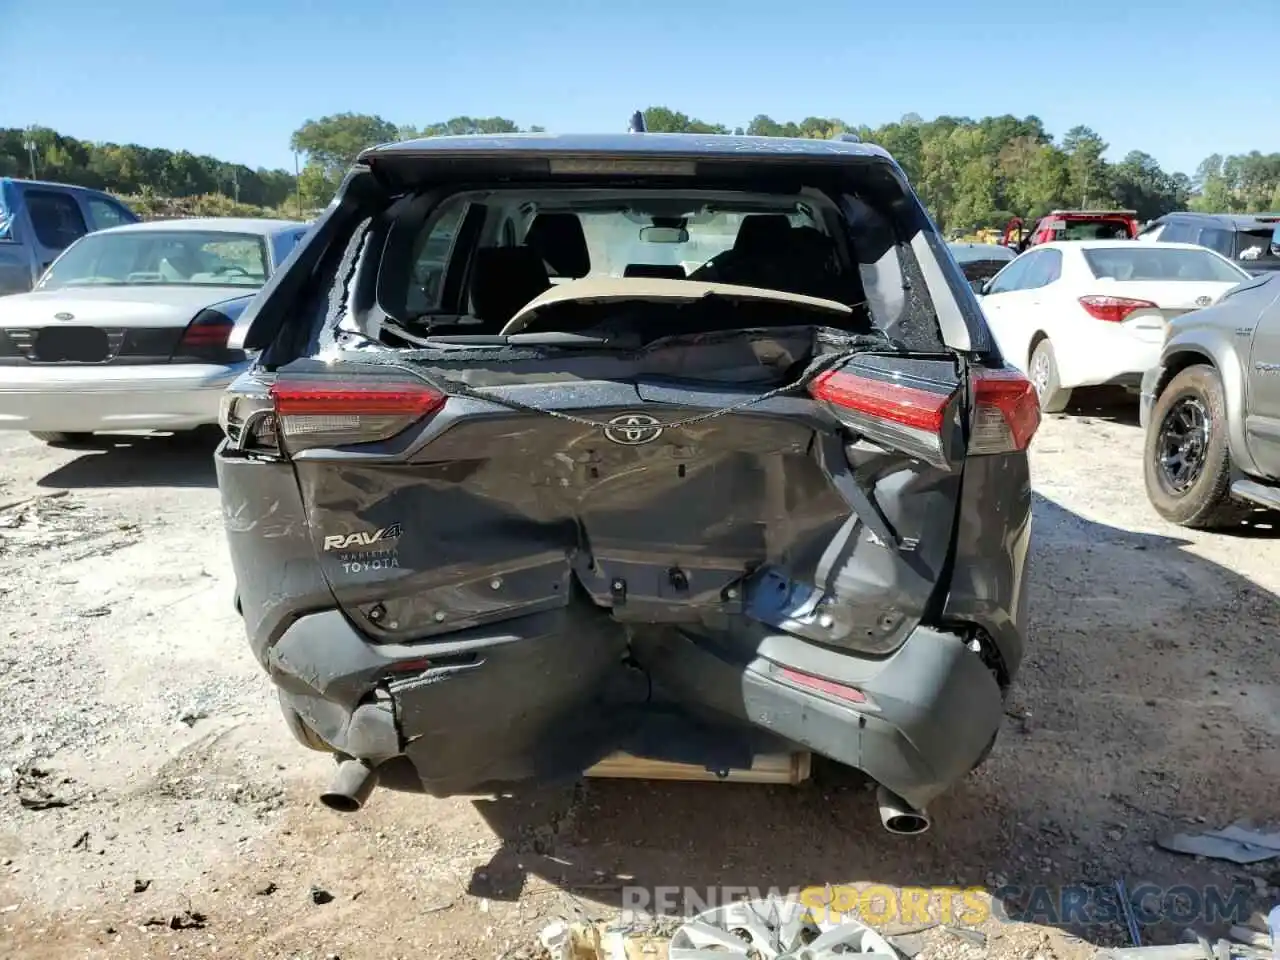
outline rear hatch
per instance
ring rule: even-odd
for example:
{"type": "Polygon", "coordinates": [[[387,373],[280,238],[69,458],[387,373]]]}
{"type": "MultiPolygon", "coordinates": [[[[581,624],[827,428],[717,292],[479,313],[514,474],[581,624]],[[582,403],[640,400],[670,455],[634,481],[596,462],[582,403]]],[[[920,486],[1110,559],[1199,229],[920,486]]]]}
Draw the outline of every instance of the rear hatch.
{"type": "MultiPolygon", "coordinates": [[[[869,353],[850,360],[800,394],[747,403],[785,381],[787,366],[808,364],[816,331],[800,329],[791,334],[750,337],[715,348],[676,340],[652,349],[642,362],[591,360],[530,362],[493,385],[437,391],[422,381],[345,379],[300,372],[273,385],[285,447],[291,450],[320,563],[340,605],[369,635],[389,641],[430,637],[562,606],[581,593],[618,620],[720,628],[742,615],[810,639],[881,653],[893,649],[935,602],[949,553],[964,454],[967,407],[953,358],[899,358],[869,353]],[[738,383],[747,353],[759,357],[757,384],[738,383]],[[847,424],[885,442],[847,443],[847,424]],[[563,379],[564,369],[593,368],[586,378],[563,379]],[[366,442],[371,432],[392,435],[386,442],[366,442]],[[677,365],[683,375],[661,375],[677,365]]],[[[441,364],[419,368],[435,384],[465,383],[464,370],[441,364]]]]}

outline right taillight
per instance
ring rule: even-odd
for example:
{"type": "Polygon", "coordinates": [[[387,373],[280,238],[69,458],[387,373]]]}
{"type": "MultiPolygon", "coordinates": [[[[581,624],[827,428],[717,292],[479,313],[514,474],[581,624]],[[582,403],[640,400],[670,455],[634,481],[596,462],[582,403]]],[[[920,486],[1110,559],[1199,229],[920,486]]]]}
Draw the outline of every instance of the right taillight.
{"type": "Polygon", "coordinates": [[[204,309],[188,324],[171,358],[175,361],[199,362],[225,364],[242,361],[245,357],[243,352],[229,347],[228,341],[235,323],[224,314],[214,309],[204,309]]]}
{"type": "Polygon", "coordinates": [[[975,369],[971,378],[974,409],[971,432],[967,450],[970,455],[1013,453],[1027,449],[1041,421],[1039,399],[1030,381],[1015,369],[975,369]]]}
{"type": "Polygon", "coordinates": [[[375,442],[389,439],[443,406],[448,397],[426,382],[335,383],[326,381],[297,381],[281,380],[272,385],[269,391],[279,431],[287,448],[293,451],[308,447],[345,445],[375,442]]]}

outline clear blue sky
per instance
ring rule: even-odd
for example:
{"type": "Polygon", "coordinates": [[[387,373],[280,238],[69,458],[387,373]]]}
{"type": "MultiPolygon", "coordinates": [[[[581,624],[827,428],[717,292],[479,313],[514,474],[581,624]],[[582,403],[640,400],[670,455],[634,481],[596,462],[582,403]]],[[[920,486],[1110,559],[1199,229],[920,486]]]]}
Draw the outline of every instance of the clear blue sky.
{"type": "Polygon", "coordinates": [[[343,111],[376,113],[393,122],[420,125],[458,115],[499,115],[559,132],[622,130],[632,109],[659,104],[732,127],[764,112],[781,121],[819,114],[874,126],[903,116],[1036,114],[1056,137],[1078,122],[1094,127],[1110,145],[1112,160],[1135,148],[1150,152],[1166,169],[1190,172],[1210,152],[1280,151],[1280,0],[1031,0],[683,0],[364,0],[114,0],[0,0],[0,126],[45,125],[80,138],[169,147],[249,164],[293,168],[288,136],[305,119],[343,111]]]}

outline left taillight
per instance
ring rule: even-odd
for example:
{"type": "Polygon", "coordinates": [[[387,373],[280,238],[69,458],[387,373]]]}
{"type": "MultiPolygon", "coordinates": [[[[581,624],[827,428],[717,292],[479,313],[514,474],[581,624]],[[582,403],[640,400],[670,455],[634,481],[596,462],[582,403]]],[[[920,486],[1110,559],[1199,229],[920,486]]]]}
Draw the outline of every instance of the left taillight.
{"type": "Polygon", "coordinates": [[[229,347],[228,342],[235,322],[217,310],[207,309],[200,312],[188,325],[174,351],[172,359],[178,361],[217,363],[223,364],[238,362],[245,358],[244,352],[229,347]]]}
{"type": "Polygon", "coordinates": [[[377,442],[389,439],[442,407],[448,398],[441,391],[424,382],[342,383],[295,381],[277,381],[269,390],[276,422],[285,447],[291,451],[320,446],[333,446],[377,442]]]}
{"type": "Polygon", "coordinates": [[[1152,301],[1106,295],[1085,295],[1077,300],[1090,316],[1102,321],[1120,323],[1133,313],[1142,309],[1158,309],[1158,305],[1152,301]]]}
{"type": "Polygon", "coordinates": [[[269,386],[236,384],[223,398],[219,419],[231,449],[242,453],[276,455],[314,448],[371,443],[389,439],[443,407],[448,397],[427,383],[412,382],[334,383],[330,381],[283,379],[269,386]]]}

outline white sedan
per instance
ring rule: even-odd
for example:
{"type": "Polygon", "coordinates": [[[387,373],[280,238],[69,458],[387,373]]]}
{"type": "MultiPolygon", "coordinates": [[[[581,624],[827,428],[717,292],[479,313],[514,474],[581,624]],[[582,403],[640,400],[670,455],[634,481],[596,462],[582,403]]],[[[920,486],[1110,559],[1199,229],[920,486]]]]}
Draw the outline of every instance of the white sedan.
{"type": "Polygon", "coordinates": [[[228,338],[240,313],[307,231],[307,224],[284,220],[194,219],[129,224],[84,235],[57,258],[31,292],[0,297],[0,429],[29,431],[46,442],[66,442],[100,431],[189,429],[217,423],[222,392],[247,365],[244,353],[228,347],[228,338]]]}
{"type": "Polygon", "coordinates": [[[1158,361],[1168,319],[1210,305],[1251,275],[1217,253],[1193,244],[1121,241],[1048,242],[1027,250],[979,289],[979,297],[987,322],[1007,362],[1024,370],[1037,390],[1043,411],[1055,413],[1067,408],[1073,388],[1107,385],[1138,389],[1143,373],[1158,361]]]}

